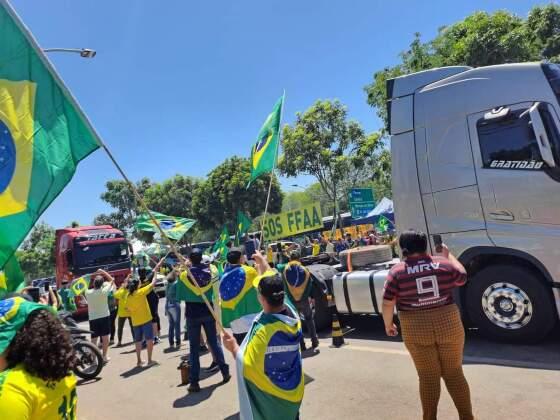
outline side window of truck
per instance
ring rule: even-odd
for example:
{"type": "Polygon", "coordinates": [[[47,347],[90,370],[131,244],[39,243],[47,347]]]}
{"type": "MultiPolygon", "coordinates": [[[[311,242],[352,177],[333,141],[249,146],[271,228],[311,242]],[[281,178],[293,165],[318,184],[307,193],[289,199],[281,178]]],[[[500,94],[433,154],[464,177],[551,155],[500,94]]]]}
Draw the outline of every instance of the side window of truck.
{"type": "Polygon", "coordinates": [[[530,118],[526,109],[511,111],[506,117],[487,120],[483,118],[477,122],[478,135],[484,168],[498,169],[541,170],[546,164],[542,159],[534,132],[530,124],[530,118]]]}

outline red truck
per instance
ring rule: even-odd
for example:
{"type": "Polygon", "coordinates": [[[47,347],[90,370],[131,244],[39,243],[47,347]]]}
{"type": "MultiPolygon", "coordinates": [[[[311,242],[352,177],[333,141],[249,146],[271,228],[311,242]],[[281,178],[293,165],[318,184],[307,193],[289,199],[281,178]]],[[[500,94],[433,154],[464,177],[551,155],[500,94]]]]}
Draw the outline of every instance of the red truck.
{"type": "MultiPolygon", "coordinates": [[[[72,228],[65,228],[56,230],[56,241],[55,245],[56,259],[56,277],[57,287],[60,288],[61,283],[64,279],[70,281],[86,274],[93,273],[99,269],[105,270],[115,278],[117,286],[121,284],[126,277],[131,271],[132,259],[133,255],[129,244],[123,232],[108,225],[100,226],[87,226],[72,228]]],[[[87,302],[83,296],[78,296],[76,300],[77,311],[76,316],[87,315],[87,302]]]]}

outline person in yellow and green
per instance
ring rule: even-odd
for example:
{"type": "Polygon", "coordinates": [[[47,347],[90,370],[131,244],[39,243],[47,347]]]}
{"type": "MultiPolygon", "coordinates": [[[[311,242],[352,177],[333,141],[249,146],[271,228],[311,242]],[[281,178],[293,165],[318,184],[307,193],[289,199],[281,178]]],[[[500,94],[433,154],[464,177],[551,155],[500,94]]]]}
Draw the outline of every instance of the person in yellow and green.
{"type": "Polygon", "coordinates": [[[76,379],[72,372],[75,361],[70,337],[55,314],[53,309],[45,305],[29,301],[20,294],[0,301],[0,419],[35,420],[76,419],[77,398],[76,387],[76,379]]]}
{"type": "Polygon", "coordinates": [[[304,377],[302,365],[302,357],[299,345],[302,336],[301,325],[297,312],[287,300],[282,278],[276,271],[272,271],[263,256],[257,251],[253,257],[261,274],[254,281],[258,291],[258,299],[263,309],[256,317],[244,341],[239,345],[233,336],[226,332],[223,337],[224,345],[236,359],[240,413],[240,420],[295,420],[299,418],[299,411],[304,395],[304,377]]]}
{"type": "Polygon", "coordinates": [[[136,354],[137,356],[137,367],[143,367],[143,362],[141,358],[142,343],[145,339],[147,346],[147,353],[148,355],[147,368],[158,364],[152,357],[154,342],[154,331],[152,325],[152,314],[148,303],[147,296],[153,289],[155,285],[157,277],[157,273],[164,259],[161,259],[153,270],[154,274],[150,283],[142,287],[139,280],[135,279],[127,283],[127,292],[124,297],[126,303],[124,307],[129,311],[132,323],[136,354]]]}
{"type": "Polygon", "coordinates": [[[252,267],[245,265],[246,260],[240,248],[231,248],[227,255],[228,264],[221,278],[219,289],[222,319],[222,323],[225,328],[231,328],[233,335],[240,344],[249,330],[253,320],[262,309],[257,297],[257,290],[253,283],[258,274],[256,270],[252,267]]]}
{"type": "Polygon", "coordinates": [[[59,294],[61,303],[64,310],[71,313],[75,312],[77,309],[75,301],[74,296],[69,287],[71,285],[67,279],[64,279],[61,284],[61,287],[58,292],[59,294]]]}
{"type": "MultiPolygon", "coordinates": [[[[294,306],[302,317],[311,338],[312,348],[315,349],[319,346],[319,341],[314,320],[314,315],[311,303],[311,295],[313,288],[313,278],[308,270],[300,263],[300,254],[297,250],[290,253],[290,260],[281,272],[287,292],[287,296],[289,300],[294,306]]],[[[301,348],[304,352],[306,349],[306,345],[302,334],[301,348]]]]}
{"type": "Polygon", "coordinates": [[[117,347],[122,347],[122,339],[125,322],[128,320],[132,336],[134,336],[132,322],[131,323],[130,313],[126,307],[127,284],[129,280],[130,274],[122,284],[120,288],[115,292],[114,292],[113,296],[117,301],[117,347]]]}

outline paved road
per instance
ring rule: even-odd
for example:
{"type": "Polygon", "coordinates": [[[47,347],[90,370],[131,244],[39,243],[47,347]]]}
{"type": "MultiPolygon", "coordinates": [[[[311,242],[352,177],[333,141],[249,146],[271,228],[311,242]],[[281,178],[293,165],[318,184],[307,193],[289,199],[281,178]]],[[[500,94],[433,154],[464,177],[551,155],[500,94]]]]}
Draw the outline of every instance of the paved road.
{"type": "MultiPolygon", "coordinates": [[[[373,419],[408,420],[420,418],[420,406],[417,391],[417,380],[413,365],[400,340],[386,339],[381,320],[374,317],[343,318],[347,345],[339,349],[329,348],[330,340],[327,336],[321,341],[320,354],[305,354],[306,391],[301,413],[303,419],[373,419]]],[[[188,395],[185,386],[179,386],[180,376],[176,368],[182,355],[188,351],[185,344],[179,352],[165,352],[166,342],[156,346],[155,355],[161,366],[144,369],[135,369],[134,347],[130,344],[120,349],[112,348],[110,355],[112,359],[102,373],[102,378],[96,382],[82,383],[79,387],[79,419],[100,420],[128,418],[158,420],[188,418],[223,419],[238,419],[237,386],[235,380],[225,385],[220,385],[221,377],[219,373],[201,380],[202,393],[188,395]]],[[[474,332],[469,332],[465,355],[465,372],[470,385],[477,419],[513,418],[523,420],[545,420],[560,419],[560,339],[551,339],[537,346],[517,346],[498,344],[482,339],[474,332]]],[[[455,411],[447,392],[443,389],[439,412],[441,419],[456,419],[455,411]]],[[[209,354],[202,357],[202,366],[208,366],[211,361],[209,354]]],[[[126,342],[131,342],[128,334],[126,342]]]]}

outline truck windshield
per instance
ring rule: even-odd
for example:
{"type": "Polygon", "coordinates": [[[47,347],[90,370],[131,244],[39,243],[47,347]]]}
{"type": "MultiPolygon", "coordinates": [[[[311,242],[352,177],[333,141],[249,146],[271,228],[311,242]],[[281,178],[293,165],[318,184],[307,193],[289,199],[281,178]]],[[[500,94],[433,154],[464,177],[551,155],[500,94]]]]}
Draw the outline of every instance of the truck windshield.
{"type": "Polygon", "coordinates": [[[77,267],[91,267],[101,265],[112,264],[127,261],[129,257],[127,244],[123,242],[121,243],[109,243],[84,246],[75,245],[74,260],[77,267]]]}

